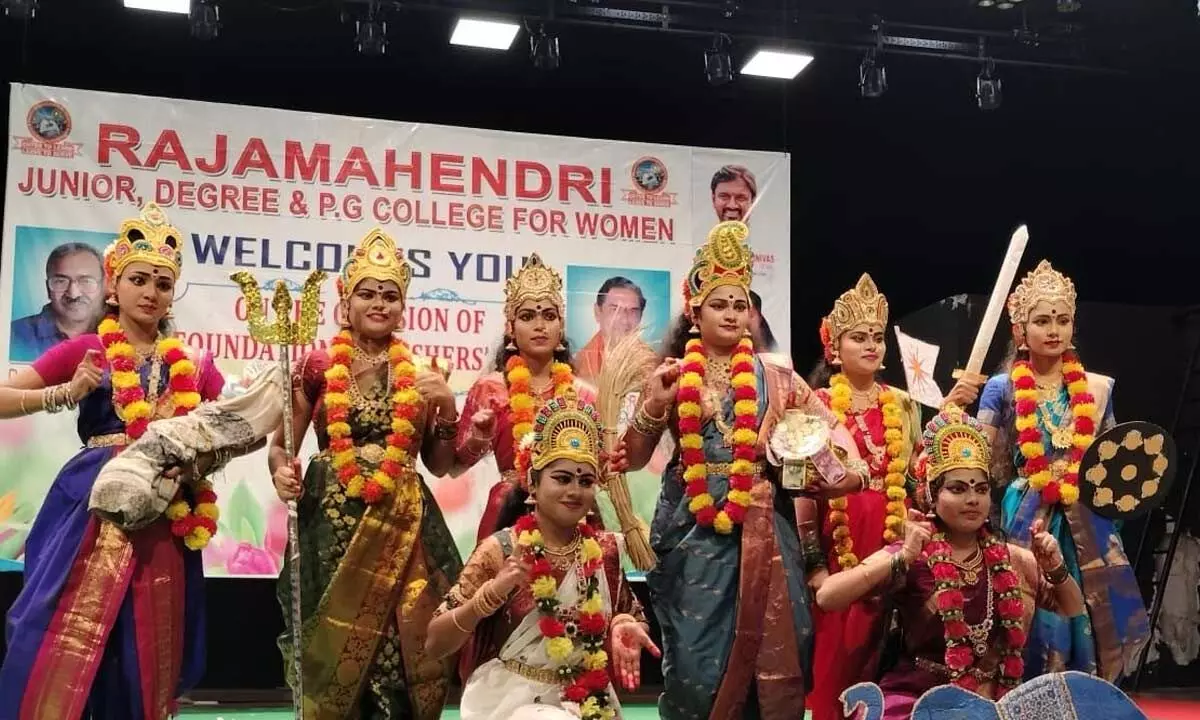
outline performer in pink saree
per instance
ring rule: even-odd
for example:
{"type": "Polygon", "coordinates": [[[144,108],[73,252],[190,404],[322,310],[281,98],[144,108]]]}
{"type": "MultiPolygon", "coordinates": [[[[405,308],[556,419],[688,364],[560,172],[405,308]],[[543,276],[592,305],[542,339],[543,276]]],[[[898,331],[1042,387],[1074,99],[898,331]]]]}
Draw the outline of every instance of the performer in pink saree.
{"type": "Polygon", "coordinates": [[[1056,538],[1039,524],[1032,529],[1030,551],[993,534],[987,523],[992,499],[989,478],[990,449],[981,424],[954,405],[948,405],[927,425],[923,438],[924,453],[917,466],[921,476],[916,498],[930,513],[928,522],[914,510],[904,528],[904,539],[874,553],[855,568],[828,577],[815,595],[822,611],[838,612],[863,598],[879,592],[890,592],[898,609],[903,633],[902,657],[896,667],[886,672],[879,684],[884,694],[883,720],[908,720],[916,701],[930,688],[951,683],[989,699],[999,699],[1022,682],[1024,671],[1023,653],[1036,608],[1075,618],[1084,612],[1083,595],[1067,568],[1056,538]]]}
{"type": "Polygon", "coordinates": [[[170,336],[166,321],[181,268],[183,236],[155,205],[148,205],[137,219],[128,220],[104,256],[110,315],[95,334],[83,335],[58,344],[0,388],[0,418],[79,407],[78,433],[85,446],[65,465],[54,482],[27,538],[24,588],[7,617],[8,649],[0,675],[0,720],[163,720],[173,714],[176,697],[199,681],[204,665],[203,577],[200,552],[216,530],[216,499],[209,484],[194,475],[213,470],[213,457],[198,460],[194,469],[167,471],[187,481],[164,515],[141,529],[127,531],[89,511],[89,496],[100,469],[156,419],[186,414],[204,400],[217,399],[224,382],[210,355],[197,353],[170,336]]]}

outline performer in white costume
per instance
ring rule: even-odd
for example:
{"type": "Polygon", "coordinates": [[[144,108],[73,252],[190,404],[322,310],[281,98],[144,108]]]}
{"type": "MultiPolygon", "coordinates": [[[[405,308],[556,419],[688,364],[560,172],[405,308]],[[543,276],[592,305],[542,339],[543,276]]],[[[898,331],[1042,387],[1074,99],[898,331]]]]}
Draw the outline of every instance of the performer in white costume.
{"type": "Polygon", "coordinates": [[[643,648],[657,655],[641,608],[622,576],[620,536],[596,529],[585,521],[603,474],[600,461],[601,433],[597,411],[569,389],[564,396],[548,400],[535,417],[534,429],[523,442],[516,462],[520,487],[511,494],[499,516],[501,530],[482,540],[429,626],[427,649],[433,656],[447,656],[466,645],[461,669],[467,678],[460,705],[462,720],[586,719],[605,720],[620,717],[620,707],[611,684],[614,679],[630,690],[640,685],[640,659],[643,648]]]}

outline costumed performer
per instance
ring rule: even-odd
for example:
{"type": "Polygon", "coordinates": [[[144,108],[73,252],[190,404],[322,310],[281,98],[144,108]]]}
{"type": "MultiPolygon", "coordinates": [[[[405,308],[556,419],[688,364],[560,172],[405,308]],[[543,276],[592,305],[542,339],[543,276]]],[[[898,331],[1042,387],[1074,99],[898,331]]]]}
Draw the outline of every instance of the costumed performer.
{"type": "Polygon", "coordinates": [[[541,407],[516,459],[521,486],[513,490],[499,520],[505,527],[479,544],[431,625],[428,646],[437,656],[453,653],[471,639],[468,675],[459,708],[463,720],[524,720],[533,718],[603,720],[619,717],[620,707],[610,681],[617,678],[629,690],[640,685],[640,651],[659,652],[649,638],[644,615],[621,571],[621,536],[595,529],[586,519],[603,474],[599,457],[603,438],[596,409],[568,389],[563,396],[550,399],[541,407]]]}
{"type": "MultiPolygon", "coordinates": [[[[907,479],[910,463],[919,450],[921,427],[920,410],[906,392],[878,381],[875,375],[883,366],[888,318],[888,301],[865,272],[855,286],[841,295],[819,329],[824,357],[810,381],[818,396],[848,430],[870,471],[866,489],[824,502],[809,497],[797,502],[801,525],[810,522],[820,525],[821,548],[819,554],[806,547],[806,567],[812,587],[819,587],[827,574],[850,570],[864,558],[901,538],[909,504],[907,479]]],[[[815,720],[840,720],[844,717],[840,696],[849,687],[860,682],[874,682],[885,638],[885,602],[879,596],[867,596],[839,612],[814,611],[813,687],[808,701],[815,720]]]]}
{"type": "MultiPolygon", "coordinates": [[[[1001,511],[1003,529],[1016,543],[1027,544],[1030,529],[1039,519],[1060,542],[1070,573],[1083,588],[1089,613],[1067,620],[1055,614],[1039,613],[1030,636],[1026,657],[1026,677],[1067,670],[1087,671],[1113,683],[1136,665],[1138,654],[1149,637],[1148,619],[1140,591],[1121,540],[1117,523],[1096,514],[1079,501],[1079,465],[1096,435],[1116,425],[1112,406],[1113,378],[1086,371],[1074,349],[1077,292],[1072,281],[1043,260],[1018,286],[1008,299],[1014,349],[1004,372],[990,378],[982,390],[978,414],[992,441],[993,477],[1006,484],[1001,511]]],[[[960,381],[964,393],[970,394],[970,384],[960,381]]]]}
{"type": "Polygon", "coordinates": [[[930,688],[950,683],[996,701],[1023,681],[1023,654],[1035,610],[1072,617],[1084,613],[1082,593],[1067,569],[1057,540],[1038,523],[1029,530],[1030,551],[1005,539],[990,529],[989,443],[980,424],[954,405],[947,405],[926,427],[923,437],[924,451],[916,474],[923,477],[916,492],[918,504],[930,513],[928,521],[914,510],[904,526],[904,539],[874,553],[853,569],[830,576],[816,593],[817,604],[823,611],[840,611],[870,594],[890,592],[898,609],[903,633],[901,660],[879,681],[884,697],[883,720],[907,720],[917,699],[930,688]]]}
{"type": "MultiPolygon", "coordinates": [[[[457,579],[462,563],[440,510],[415,466],[418,453],[431,474],[446,474],[453,462],[457,416],[454,398],[441,371],[417,369],[408,346],[399,335],[412,269],[390,236],[376,228],[364,237],[343,267],[337,283],[342,329],[327,350],[315,350],[302,358],[292,379],[295,438],[303,438],[311,423],[316,431],[320,452],[311,459],[301,487],[298,460],[286,456],[281,428],[268,457],[278,495],[285,500],[298,497],[301,555],[302,651],[304,718],[318,720],[440,718],[453,665],[424,653],[425,632],[441,597],[457,579]]],[[[277,594],[288,626],[278,642],[290,672],[295,634],[291,624],[290,557],[280,575],[277,594]]]]}
{"type": "Polygon", "coordinates": [[[747,244],[749,229],[739,221],[717,224],[699,249],[683,286],[685,313],[667,342],[665,358],[648,379],[637,411],[611,461],[616,470],[643,468],[668,427],[678,448],[665,471],[649,539],[659,563],[647,576],[653,606],[662,628],[665,690],[659,701],[659,715],[670,720],[708,718],[794,718],[804,705],[812,629],[793,496],[782,489],[780,469],[769,461],[767,441],[787,409],[797,408],[826,424],[846,463],[826,443],[813,459],[819,480],[813,492],[837,494],[860,488],[867,471],[848,432],[795,372],[757,357],[748,331],[753,257],[747,244]]]}
{"type": "Polygon", "coordinates": [[[103,256],[108,313],[95,334],[84,334],[56,345],[0,388],[0,418],[78,409],[78,433],[85,446],[65,465],[51,486],[26,541],[24,587],[7,616],[7,653],[0,675],[0,718],[7,720],[76,720],[84,716],[98,720],[164,720],[174,714],[176,697],[195,685],[204,671],[204,581],[200,552],[217,530],[216,496],[205,477],[233,454],[200,456],[192,468],[171,468],[166,474],[180,479],[179,491],[161,518],[142,528],[128,532],[88,511],[91,489],[102,467],[134,439],[141,437],[155,419],[182,415],[219,396],[224,382],[210,355],[188,347],[173,336],[168,318],[182,267],[183,235],[155,204],[147,204],[139,217],[127,220],[103,256]]]}
{"type": "Polygon", "coordinates": [[[502,479],[491,488],[478,530],[476,542],[481,542],[498,530],[497,517],[512,489],[518,486],[514,473],[516,450],[522,439],[530,431],[536,411],[548,400],[572,388],[588,401],[594,401],[594,391],[575,377],[566,335],[562,276],[554,268],[545,265],[537,253],[533,253],[518,272],[508,279],[505,290],[505,331],[503,341],[495,356],[494,371],[479,377],[469,390],[459,422],[456,444],[457,473],[475,465],[489,453],[494,454],[502,479]]]}

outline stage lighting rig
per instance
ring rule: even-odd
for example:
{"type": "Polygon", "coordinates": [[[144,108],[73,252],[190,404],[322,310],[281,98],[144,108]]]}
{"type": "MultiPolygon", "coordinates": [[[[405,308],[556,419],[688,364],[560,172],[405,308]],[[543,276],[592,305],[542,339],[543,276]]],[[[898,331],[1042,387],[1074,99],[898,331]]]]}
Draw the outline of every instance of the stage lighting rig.
{"type": "Polygon", "coordinates": [[[206,41],[215,39],[218,35],[221,28],[219,6],[216,0],[192,0],[189,15],[190,28],[192,36],[198,40],[206,41]]]}
{"type": "Polygon", "coordinates": [[[355,38],[356,48],[359,53],[369,56],[381,56],[386,54],[388,45],[387,34],[387,24],[378,3],[373,0],[368,3],[365,19],[355,20],[355,38]]]}
{"type": "Polygon", "coordinates": [[[882,61],[883,49],[883,41],[882,20],[876,16],[872,25],[872,30],[875,36],[875,47],[869,48],[860,64],[859,73],[859,84],[860,94],[865,98],[879,98],[887,91],[887,76],[886,67],[882,61]]]}
{"type": "Polygon", "coordinates": [[[530,44],[530,56],[535,67],[540,70],[549,71],[558,69],[561,64],[558,35],[547,31],[544,23],[536,26],[528,29],[530,44]]]}
{"type": "Polygon", "coordinates": [[[1079,11],[1082,7],[1080,0],[1057,0],[1056,4],[1057,12],[1065,14],[1070,14],[1079,11]]]}
{"type": "Polygon", "coordinates": [[[712,46],[704,51],[704,62],[707,81],[710,85],[717,86],[729,83],[734,79],[734,74],[730,49],[731,41],[728,36],[719,34],[714,37],[712,46]]]}
{"type": "Polygon", "coordinates": [[[996,75],[993,60],[989,59],[984,60],[984,64],[976,82],[976,98],[979,109],[985,111],[997,110],[1002,104],[1002,84],[1000,78],[996,75]]]}
{"type": "Polygon", "coordinates": [[[34,18],[39,4],[39,0],[0,0],[0,4],[3,8],[5,16],[13,18],[17,20],[30,20],[34,18]]]}

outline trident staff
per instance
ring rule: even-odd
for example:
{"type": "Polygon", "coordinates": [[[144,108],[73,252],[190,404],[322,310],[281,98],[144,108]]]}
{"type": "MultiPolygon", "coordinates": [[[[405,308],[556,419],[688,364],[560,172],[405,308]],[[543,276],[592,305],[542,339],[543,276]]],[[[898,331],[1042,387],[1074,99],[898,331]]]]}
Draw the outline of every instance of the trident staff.
{"type": "MultiPolygon", "coordinates": [[[[260,284],[249,272],[241,271],[231,275],[231,279],[239,285],[247,306],[247,324],[249,333],[255,341],[268,345],[278,345],[280,366],[286,379],[291,377],[291,347],[312,344],[316,335],[320,289],[326,275],[323,271],[311,272],[302,286],[297,314],[294,320],[292,296],[283,280],[276,281],[272,302],[276,317],[273,322],[267,322],[263,308],[260,284]]],[[[294,632],[298,635],[302,626],[300,593],[301,589],[299,536],[297,503],[295,499],[287,501],[288,519],[288,542],[290,557],[291,608],[294,632]]],[[[301,642],[293,642],[293,705],[296,719],[302,720],[302,693],[301,642]]],[[[293,415],[291,385],[285,382],[283,388],[284,402],[283,423],[286,452],[289,458],[295,457],[295,441],[291,419],[293,415]]]]}

